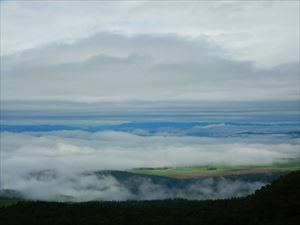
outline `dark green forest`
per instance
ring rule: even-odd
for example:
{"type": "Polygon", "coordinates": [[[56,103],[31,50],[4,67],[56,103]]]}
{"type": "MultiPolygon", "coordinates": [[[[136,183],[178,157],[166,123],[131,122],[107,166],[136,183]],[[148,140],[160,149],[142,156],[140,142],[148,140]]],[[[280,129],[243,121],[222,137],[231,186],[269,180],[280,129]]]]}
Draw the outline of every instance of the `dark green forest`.
{"type": "Polygon", "coordinates": [[[87,225],[169,225],[248,225],[260,224],[263,225],[292,225],[297,224],[300,220],[300,171],[296,171],[283,176],[247,197],[227,200],[217,200],[197,201],[179,200],[143,201],[111,202],[60,203],[48,202],[21,201],[16,204],[4,207],[0,207],[0,218],[1,224],[10,225],[10,224],[27,225],[57,225],[64,224],[74,225],[78,224],[87,225]]]}

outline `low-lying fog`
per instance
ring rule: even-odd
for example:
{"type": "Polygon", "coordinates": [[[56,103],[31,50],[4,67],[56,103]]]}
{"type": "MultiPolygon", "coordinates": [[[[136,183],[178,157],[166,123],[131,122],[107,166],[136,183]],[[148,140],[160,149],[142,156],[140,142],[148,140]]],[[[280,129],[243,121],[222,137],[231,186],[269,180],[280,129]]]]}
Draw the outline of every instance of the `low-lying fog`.
{"type": "Polygon", "coordinates": [[[93,132],[77,131],[54,131],[50,132],[25,132],[21,133],[3,132],[1,145],[2,153],[2,188],[17,190],[27,198],[34,199],[83,201],[96,200],[159,199],[171,198],[208,199],[225,198],[250,194],[267,183],[259,181],[251,181],[233,180],[226,178],[218,178],[196,179],[192,182],[182,185],[169,186],[164,183],[158,183],[147,177],[133,177],[121,180],[110,174],[96,175],[92,172],[104,170],[124,170],[139,167],[183,166],[202,165],[214,163],[239,164],[248,164],[269,163],[283,159],[299,157],[299,140],[282,138],[270,135],[266,137],[228,138],[217,138],[182,136],[170,136],[166,135],[142,136],[131,133],[112,131],[93,132]],[[131,186],[135,186],[134,191],[131,186]]]}

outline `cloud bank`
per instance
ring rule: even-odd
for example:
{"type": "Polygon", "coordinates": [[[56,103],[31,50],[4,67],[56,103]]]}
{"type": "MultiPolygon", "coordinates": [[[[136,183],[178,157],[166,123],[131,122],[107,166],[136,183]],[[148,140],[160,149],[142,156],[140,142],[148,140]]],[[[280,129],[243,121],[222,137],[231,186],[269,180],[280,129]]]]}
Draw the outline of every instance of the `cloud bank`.
{"type": "Polygon", "coordinates": [[[57,169],[66,170],[71,169],[80,172],[91,170],[122,169],[128,169],[138,167],[188,166],[189,165],[200,165],[214,163],[245,164],[269,163],[275,161],[285,158],[295,158],[299,156],[299,149],[297,145],[297,139],[278,142],[274,142],[272,138],[267,142],[260,142],[259,139],[237,138],[207,138],[184,136],[158,136],[141,136],[129,133],[112,131],[97,132],[93,133],[81,131],[53,131],[55,132],[15,133],[3,132],[1,144],[4,174],[11,176],[10,172],[22,173],[26,170],[57,169]]]}

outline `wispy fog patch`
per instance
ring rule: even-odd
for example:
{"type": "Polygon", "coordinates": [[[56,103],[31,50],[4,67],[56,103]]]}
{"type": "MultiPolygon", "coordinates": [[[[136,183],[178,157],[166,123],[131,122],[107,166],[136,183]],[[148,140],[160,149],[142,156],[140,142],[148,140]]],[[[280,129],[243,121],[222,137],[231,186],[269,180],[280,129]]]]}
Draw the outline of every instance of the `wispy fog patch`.
{"type": "Polygon", "coordinates": [[[48,170],[42,170],[30,173],[26,176],[19,177],[18,180],[12,179],[8,181],[7,186],[18,192],[23,198],[31,199],[53,201],[85,201],[100,200],[98,201],[110,200],[122,201],[129,200],[144,200],[167,199],[181,198],[186,199],[196,199],[200,200],[209,199],[220,199],[245,196],[252,193],[259,188],[266,184],[266,182],[260,181],[247,181],[224,178],[214,178],[196,179],[185,181],[175,181],[169,178],[158,178],[154,179],[150,177],[131,174],[127,174],[121,179],[111,174],[88,173],[72,174],[65,174],[48,170]],[[172,183],[172,187],[168,186],[172,183]]]}

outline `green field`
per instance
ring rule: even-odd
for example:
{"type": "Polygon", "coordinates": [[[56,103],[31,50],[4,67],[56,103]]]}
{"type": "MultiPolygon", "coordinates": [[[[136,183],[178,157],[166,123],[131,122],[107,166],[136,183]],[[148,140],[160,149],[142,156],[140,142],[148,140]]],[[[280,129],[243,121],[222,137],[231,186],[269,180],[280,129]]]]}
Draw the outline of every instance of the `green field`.
{"type": "Polygon", "coordinates": [[[252,165],[225,165],[221,164],[211,165],[198,166],[184,167],[175,167],[153,168],[138,168],[130,170],[130,172],[141,174],[153,175],[162,176],[182,178],[189,177],[211,176],[224,175],[247,174],[253,173],[276,172],[286,172],[300,170],[300,160],[294,160],[287,162],[279,162],[270,164],[252,165]]]}
{"type": "Polygon", "coordinates": [[[0,199],[0,207],[5,207],[17,204],[20,200],[12,199],[0,199]]]}

